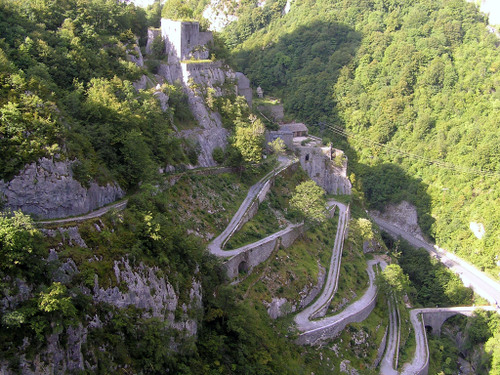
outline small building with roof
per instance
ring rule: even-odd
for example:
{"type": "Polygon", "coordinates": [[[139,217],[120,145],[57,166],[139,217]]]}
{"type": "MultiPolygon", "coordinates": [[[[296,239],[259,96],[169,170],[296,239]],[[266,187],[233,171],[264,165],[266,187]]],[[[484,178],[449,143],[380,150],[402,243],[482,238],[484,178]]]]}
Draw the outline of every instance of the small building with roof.
{"type": "Polygon", "coordinates": [[[308,129],[306,125],[302,123],[287,123],[289,124],[284,124],[280,125],[280,131],[285,132],[290,132],[292,133],[294,138],[297,137],[307,137],[308,135],[308,129]]]}

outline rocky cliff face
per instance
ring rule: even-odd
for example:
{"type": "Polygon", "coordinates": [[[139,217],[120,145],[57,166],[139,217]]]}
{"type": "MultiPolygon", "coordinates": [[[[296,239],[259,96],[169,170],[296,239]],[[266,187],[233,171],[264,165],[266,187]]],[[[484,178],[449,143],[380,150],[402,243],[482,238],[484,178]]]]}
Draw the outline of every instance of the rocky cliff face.
{"type": "Polygon", "coordinates": [[[411,234],[418,239],[425,240],[421,229],[418,224],[418,216],[416,207],[407,201],[403,201],[398,204],[390,204],[386,206],[383,212],[375,211],[370,211],[370,216],[378,217],[411,234]]]}
{"type": "MultiPolygon", "coordinates": [[[[165,81],[169,82],[170,84],[181,83],[188,96],[188,101],[190,109],[199,124],[198,128],[180,132],[179,137],[188,138],[199,144],[200,148],[200,152],[198,158],[198,164],[202,167],[214,166],[216,164],[212,157],[213,150],[217,147],[225,148],[227,144],[227,138],[228,134],[227,130],[222,127],[222,122],[219,114],[210,110],[206,105],[202,93],[199,89],[201,87],[205,89],[209,87],[214,88],[217,95],[222,95],[221,86],[229,79],[234,79],[234,73],[222,67],[222,64],[218,62],[188,63],[181,63],[177,57],[171,43],[166,40],[166,54],[168,57],[168,63],[161,64],[158,69],[157,77],[160,82],[165,81]]],[[[147,46],[151,46],[153,39],[162,34],[159,30],[151,30],[148,34],[148,41],[147,46]]],[[[150,52],[151,48],[146,47],[146,53],[150,52]]]]}
{"type": "MultiPolygon", "coordinates": [[[[133,307],[138,320],[148,321],[153,318],[163,323],[157,327],[166,331],[165,336],[169,339],[164,343],[171,351],[176,351],[185,340],[197,335],[198,321],[194,317],[202,314],[202,289],[197,275],[193,275],[190,288],[179,290],[170,283],[164,270],[141,263],[133,265],[128,259],[123,258],[114,262],[113,272],[118,286],[104,287],[100,285],[97,275],[94,276],[94,287],[78,286],[90,299],[88,303],[94,306],[90,311],[94,312],[64,329],[56,330],[46,338],[46,344],[34,354],[27,354],[32,340],[26,336],[17,355],[18,362],[16,370],[0,356],[0,373],[6,375],[15,374],[32,375],[78,373],[87,371],[94,374],[98,371],[99,361],[96,357],[96,352],[104,352],[116,366],[116,372],[124,365],[123,361],[112,358],[116,348],[109,348],[102,344],[98,345],[91,339],[101,332],[112,332],[115,326],[114,320],[118,311],[133,307]]],[[[56,249],[51,249],[46,261],[52,265],[50,278],[65,285],[75,285],[79,279],[81,264],[77,265],[72,258],[62,258],[56,249]]],[[[23,302],[33,298],[37,287],[26,283],[19,279],[11,280],[9,291],[4,298],[0,299],[0,313],[13,310],[23,302]]],[[[62,238],[57,247],[62,249],[76,246],[82,248],[87,248],[84,238],[80,235],[78,227],[68,227],[42,231],[47,237],[62,238]]],[[[101,261],[94,256],[83,261],[89,263],[101,261]]]]}
{"type": "Polygon", "coordinates": [[[211,0],[205,9],[202,16],[210,22],[210,29],[214,31],[221,31],[230,23],[239,20],[237,16],[231,12],[231,7],[234,11],[235,4],[224,0],[211,0]]]}
{"type": "Polygon", "coordinates": [[[100,186],[93,181],[88,188],[83,187],[80,183],[73,178],[72,165],[75,161],[55,161],[51,159],[43,158],[35,163],[30,164],[9,182],[0,181],[0,196],[4,199],[5,208],[13,210],[20,210],[26,213],[32,214],[40,218],[57,218],[83,214],[110,203],[124,196],[124,192],[117,184],[109,183],[105,186],[100,186]]]}

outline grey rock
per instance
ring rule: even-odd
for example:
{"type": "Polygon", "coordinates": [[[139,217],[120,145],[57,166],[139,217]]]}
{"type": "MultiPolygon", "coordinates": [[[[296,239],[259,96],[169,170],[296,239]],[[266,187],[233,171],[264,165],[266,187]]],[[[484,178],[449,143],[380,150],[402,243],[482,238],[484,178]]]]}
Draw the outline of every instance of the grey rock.
{"type": "Polygon", "coordinates": [[[38,162],[27,165],[22,171],[9,182],[0,181],[0,192],[5,198],[7,209],[18,210],[43,218],[57,218],[84,214],[88,212],[120,199],[124,195],[124,191],[115,183],[109,183],[105,186],[100,186],[93,181],[88,189],[84,187],[73,178],[72,166],[75,161],[56,161],[42,157],[38,162]]]}
{"type": "Polygon", "coordinates": [[[96,276],[93,294],[96,301],[109,303],[117,307],[122,308],[132,305],[150,311],[151,316],[163,319],[166,317],[172,318],[173,314],[177,308],[178,302],[178,298],[172,285],[168,283],[165,279],[157,276],[159,269],[146,266],[142,263],[137,267],[132,268],[127,260],[115,261],[114,266],[115,275],[118,283],[123,283],[126,287],[127,291],[122,291],[117,287],[105,289],[99,287],[97,277],[96,276]]]}
{"type": "Polygon", "coordinates": [[[367,253],[376,252],[382,251],[383,249],[382,245],[375,239],[370,239],[372,240],[365,240],[363,243],[363,253],[367,253]]]}
{"type": "Polygon", "coordinates": [[[166,94],[160,91],[158,91],[153,94],[158,100],[160,104],[160,106],[163,112],[167,112],[165,111],[169,108],[168,103],[169,98],[166,94]]]}
{"type": "Polygon", "coordinates": [[[13,290],[17,290],[17,293],[14,294],[12,290],[3,290],[6,296],[0,300],[0,312],[4,312],[8,310],[13,310],[21,303],[33,297],[32,287],[23,280],[16,278],[14,281],[14,286],[13,290]]]}
{"type": "Polygon", "coordinates": [[[75,263],[72,259],[68,259],[56,270],[52,276],[54,280],[54,281],[59,282],[65,284],[70,282],[73,276],[79,272],[77,267],[75,263]]]}
{"type": "Polygon", "coordinates": [[[144,67],[144,60],[140,49],[138,40],[136,40],[136,42],[132,49],[132,52],[128,52],[131,50],[127,50],[127,57],[130,61],[134,63],[139,67],[144,67]]]}
{"type": "Polygon", "coordinates": [[[279,317],[284,316],[295,311],[296,310],[295,306],[292,306],[289,301],[285,298],[273,298],[271,302],[268,306],[267,312],[271,319],[276,319],[279,317]]]}
{"type": "Polygon", "coordinates": [[[69,326],[67,329],[66,361],[67,365],[67,368],[70,372],[84,369],[84,363],[82,351],[82,346],[87,340],[87,330],[80,323],[77,327],[69,326]]]}
{"type": "Polygon", "coordinates": [[[229,7],[229,3],[223,0],[211,0],[203,12],[203,17],[210,22],[210,29],[214,31],[221,31],[230,23],[234,21],[238,20],[238,16],[232,13],[229,7]]]}
{"type": "MultiPolygon", "coordinates": [[[[51,229],[41,229],[42,233],[52,238],[56,237],[59,232],[62,236],[63,240],[63,244],[66,244],[70,246],[79,246],[83,248],[87,248],[86,244],[80,235],[78,227],[74,226],[76,227],[60,228],[55,230],[51,229]]],[[[49,255],[48,261],[51,261],[50,257],[52,256],[52,251],[49,255]]]]}
{"type": "Polygon", "coordinates": [[[370,215],[380,218],[387,221],[391,224],[411,234],[418,239],[425,241],[423,234],[418,224],[418,216],[416,207],[407,201],[403,201],[398,204],[390,204],[386,206],[383,212],[374,211],[370,211],[370,215]]]}

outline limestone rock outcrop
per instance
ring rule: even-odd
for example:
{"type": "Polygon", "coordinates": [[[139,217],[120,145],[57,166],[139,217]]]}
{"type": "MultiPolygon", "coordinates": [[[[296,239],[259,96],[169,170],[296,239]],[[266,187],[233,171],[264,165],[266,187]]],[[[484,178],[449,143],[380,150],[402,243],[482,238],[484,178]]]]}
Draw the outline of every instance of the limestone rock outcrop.
{"type": "Polygon", "coordinates": [[[213,150],[218,147],[225,148],[227,144],[228,131],[222,127],[222,122],[219,114],[211,110],[207,107],[203,96],[208,88],[214,89],[216,95],[223,95],[221,88],[228,79],[235,79],[235,73],[226,68],[219,62],[211,62],[204,60],[196,60],[182,61],[192,56],[196,58],[208,58],[206,45],[213,39],[210,32],[200,32],[195,22],[167,22],[165,19],[162,23],[162,29],[151,29],[148,33],[148,40],[145,54],[151,53],[151,46],[155,38],[162,36],[165,42],[165,53],[169,61],[158,66],[157,77],[158,81],[181,84],[188,97],[188,105],[200,127],[193,129],[185,130],[178,133],[180,137],[189,138],[199,145],[198,165],[202,167],[214,166],[216,164],[212,157],[213,150]]]}
{"type": "Polygon", "coordinates": [[[203,17],[210,22],[210,29],[214,31],[220,31],[224,29],[228,24],[234,21],[238,20],[238,18],[235,14],[231,14],[228,3],[222,0],[211,0],[203,12],[203,17]]]}
{"type": "Polygon", "coordinates": [[[0,181],[0,197],[3,198],[5,209],[20,210],[25,213],[32,214],[39,218],[50,219],[84,214],[117,200],[124,196],[124,191],[115,183],[109,183],[104,186],[99,186],[96,182],[92,182],[88,188],[83,186],[73,178],[72,166],[76,161],[57,161],[46,158],[42,158],[36,162],[28,165],[16,176],[9,182],[0,181]]]}
{"type": "Polygon", "coordinates": [[[370,211],[370,216],[378,217],[403,230],[411,234],[415,237],[421,240],[425,240],[421,229],[418,224],[418,216],[416,207],[407,201],[403,201],[398,204],[391,204],[387,205],[383,212],[375,211],[370,211]]]}

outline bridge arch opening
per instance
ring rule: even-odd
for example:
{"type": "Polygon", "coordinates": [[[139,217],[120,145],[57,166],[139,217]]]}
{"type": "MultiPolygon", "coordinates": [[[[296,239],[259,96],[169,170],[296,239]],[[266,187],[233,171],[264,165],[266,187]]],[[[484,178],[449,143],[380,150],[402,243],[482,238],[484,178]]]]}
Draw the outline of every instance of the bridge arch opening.
{"type": "Polygon", "coordinates": [[[433,327],[429,325],[425,325],[426,333],[428,336],[432,334],[433,334],[433,327]]]}
{"type": "Polygon", "coordinates": [[[243,261],[239,263],[238,268],[238,273],[240,274],[249,272],[248,271],[248,265],[246,261],[243,261]]]}

